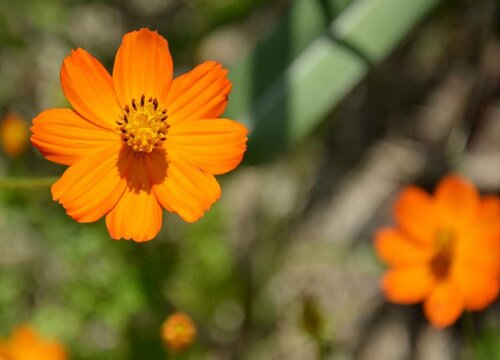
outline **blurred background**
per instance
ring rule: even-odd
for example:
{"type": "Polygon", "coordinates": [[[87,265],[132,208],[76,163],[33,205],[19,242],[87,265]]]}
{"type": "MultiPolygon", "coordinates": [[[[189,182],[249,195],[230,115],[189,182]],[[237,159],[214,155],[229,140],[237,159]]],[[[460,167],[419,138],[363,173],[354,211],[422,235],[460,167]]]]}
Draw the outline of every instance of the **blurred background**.
{"type": "Polygon", "coordinates": [[[372,242],[375,229],[392,223],[392,205],[400,189],[411,182],[431,191],[438,180],[450,171],[462,172],[485,193],[500,192],[500,4],[491,0],[0,0],[0,137],[3,151],[0,158],[0,338],[7,338],[15,326],[28,323],[46,338],[56,338],[65,345],[72,359],[401,359],[500,359],[500,303],[478,314],[467,314],[451,328],[439,332],[428,325],[419,306],[397,306],[386,303],[378,287],[384,267],[375,257],[372,242]],[[169,40],[177,75],[203,61],[216,59],[229,68],[233,87],[226,116],[244,122],[252,132],[243,166],[221,178],[223,197],[197,224],[184,224],[176,215],[165,213],[163,229],[156,240],[143,244],[110,240],[103,221],[92,224],[76,224],[50,196],[51,177],[59,176],[65,168],[48,162],[26,141],[31,119],[43,109],[68,106],[58,83],[61,62],[72,48],[82,47],[101,60],[110,71],[123,33],[143,27],[156,29],[169,40]],[[191,316],[198,330],[196,342],[181,354],[168,352],[160,337],[161,324],[168,315],[179,310],[191,316]]]}

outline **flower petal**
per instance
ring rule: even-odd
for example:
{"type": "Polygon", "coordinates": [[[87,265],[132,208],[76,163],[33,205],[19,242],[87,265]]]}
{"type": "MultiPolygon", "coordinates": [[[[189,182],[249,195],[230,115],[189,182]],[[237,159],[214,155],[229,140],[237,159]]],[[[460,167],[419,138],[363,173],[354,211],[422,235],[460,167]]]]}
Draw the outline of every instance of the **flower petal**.
{"type": "Polygon", "coordinates": [[[204,212],[209,209],[214,202],[220,198],[221,192],[220,187],[216,179],[211,175],[200,170],[191,164],[171,156],[167,160],[167,156],[163,153],[157,151],[151,153],[149,157],[146,157],[146,169],[153,184],[153,191],[161,205],[168,210],[176,213],[184,220],[188,222],[194,222],[203,216],[204,212]]]}
{"type": "Polygon", "coordinates": [[[66,97],[76,111],[88,120],[101,127],[113,130],[116,126],[115,122],[119,117],[121,110],[115,94],[111,77],[100,62],[83,49],[76,50],[72,50],[70,55],[65,58],[61,70],[61,82],[62,88],[66,97]]]}
{"type": "Polygon", "coordinates": [[[496,274],[486,271],[481,271],[474,268],[467,268],[456,266],[453,270],[453,281],[457,286],[464,301],[465,308],[468,310],[481,310],[485,308],[497,298],[499,292],[500,284],[496,274]]]}
{"type": "Polygon", "coordinates": [[[0,344],[0,359],[4,360],[11,359],[39,359],[62,360],[67,359],[68,357],[62,345],[52,340],[46,340],[41,338],[30,328],[25,325],[16,328],[11,335],[10,339],[0,344]]]}
{"type": "Polygon", "coordinates": [[[495,236],[489,236],[485,237],[473,236],[462,237],[455,245],[455,262],[460,266],[466,268],[472,268],[493,274],[500,274],[500,237],[498,234],[495,236]]]}
{"type": "Polygon", "coordinates": [[[131,239],[135,241],[140,242],[151,240],[157,235],[161,228],[162,220],[162,210],[152,191],[151,184],[146,173],[144,162],[146,156],[138,155],[140,156],[132,155],[132,160],[126,174],[128,185],[122,196],[116,205],[109,213],[106,217],[106,223],[110,236],[114,239],[131,239]]]}
{"type": "Polygon", "coordinates": [[[433,242],[436,230],[436,216],[434,209],[432,198],[424,191],[417,187],[411,186],[404,189],[401,194],[395,205],[395,217],[397,222],[406,234],[423,243],[428,243],[433,242]]]}
{"type": "Polygon", "coordinates": [[[200,120],[185,121],[171,127],[167,135],[166,147],[170,153],[188,160],[204,171],[213,174],[223,174],[235,168],[241,161],[246,148],[247,134],[247,130],[245,126],[234,121],[226,119],[204,119],[200,120]]]}
{"type": "Polygon", "coordinates": [[[405,267],[419,265],[423,265],[432,258],[433,247],[423,245],[414,241],[395,229],[386,228],[378,231],[375,236],[375,245],[378,256],[386,263],[393,266],[405,267]]]}
{"type": "Polygon", "coordinates": [[[227,104],[228,94],[230,93],[232,85],[225,75],[229,72],[216,62],[209,61],[199,65],[189,72],[180,76],[173,80],[171,89],[168,95],[166,106],[168,111],[169,121],[172,125],[184,120],[207,118],[218,118],[225,110],[227,104]]]}
{"type": "Polygon", "coordinates": [[[130,158],[121,148],[121,143],[114,143],[109,146],[93,153],[79,161],[67,169],[63,175],[51,188],[53,199],[61,203],[66,210],[67,214],[79,222],[94,222],[110,211],[120,198],[126,186],[126,182],[122,177],[120,173],[122,168],[126,168],[130,158]]]}
{"type": "Polygon", "coordinates": [[[428,267],[424,266],[420,266],[416,267],[399,269],[392,269],[386,272],[382,280],[382,288],[389,301],[401,304],[413,304],[424,300],[431,292],[435,283],[435,281],[428,267]]]}
{"type": "Polygon", "coordinates": [[[449,175],[439,182],[435,194],[437,211],[442,214],[443,219],[446,223],[460,231],[467,228],[470,222],[474,220],[478,210],[480,201],[479,194],[473,185],[469,182],[457,175],[449,175]]]}
{"type": "Polygon", "coordinates": [[[438,328],[444,328],[454,323],[459,317],[464,309],[464,305],[459,291],[454,284],[448,281],[439,284],[433,291],[424,304],[424,312],[431,323],[438,328]]]}
{"type": "Polygon", "coordinates": [[[172,79],[173,73],[173,63],[169,50],[167,40],[156,32],[143,28],[138,31],[129,32],[124,37],[116,55],[113,72],[113,80],[117,96],[122,108],[133,99],[139,100],[143,96],[157,98],[161,104],[165,104],[172,79]]]}
{"type": "Polygon", "coordinates": [[[486,196],[480,201],[476,225],[474,227],[474,235],[480,238],[489,238],[491,237],[500,238],[500,222],[497,220],[500,219],[500,199],[495,196],[486,196]]]}
{"type": "Polygon", "coordinates": [[[496,273],[500,274],[500,210],[500,202],[498,198],[493,196],[488,196],[481,200],[475,221],[463,231],[460,241],[456,243],[456,261],[461,267],[475,269],[492,274],[496,273]]]}
{"type": "Polygon", "coordinates": [[[73,110],[67,109],[51,109],[43,112],[33,119],[32,134],[31,141],[40,151],[46,158],[54,162],[66,165],[71,165],[80,160],[91,153],[109,145],[114,142],[120,142],[120,137],[116,132],[104,129],[95,125],[83,118],[73,110]]]}

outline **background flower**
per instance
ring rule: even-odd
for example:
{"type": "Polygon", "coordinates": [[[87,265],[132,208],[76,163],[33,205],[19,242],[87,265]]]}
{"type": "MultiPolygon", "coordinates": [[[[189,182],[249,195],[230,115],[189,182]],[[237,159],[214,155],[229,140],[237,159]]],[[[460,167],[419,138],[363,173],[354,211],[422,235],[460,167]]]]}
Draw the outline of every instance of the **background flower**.
{"type": "Polygon", "coordinates": [[[168,349],[175,352],[184,350],[194,342],[196,335],[196,327],[191,318],[183,312],[176,312],[168,317],[164,322],[161,328],[161,335],[164,342],[168,349]]]}
{"type": "Polygon", "coordinates": [[[0,143],[5,153],[10,157],[16,157],[22,154],[27,149],[29,134],[28,126],[25,120],[18,115],[13,113],[7,113],[0,122],[0,143]]]}
{"type": "Polygon", "coordinates": [[[388,299],[396,303],[411,304],[423,301],[425,313],[431,323],[437,327],[445,327],[454,323],[464,310],[472,311],[482,310],[496,299],[499,291],[500,247],[500,200],[495,197],[480,198],[473,185],[456,175],[451,175],[440,181],[433,197],[416,187],[410,187],[404,190],[395,205],[395,216],[398,227],[379,230],[376,236],[376,247],[379,257],[391,267],[382,280],[382,287],[388,299]]]}
{"type": "Polygon", "coordinates": [[[7,340],[0,342],[0,359],[3,354],[7,360],[65,360],[68,358],[65,350],[63,346],[54,340],[47,340],[40,338],[38,334],[33,329],[28,326],[20,326],[13,330],[11,337],[7,340]]]}

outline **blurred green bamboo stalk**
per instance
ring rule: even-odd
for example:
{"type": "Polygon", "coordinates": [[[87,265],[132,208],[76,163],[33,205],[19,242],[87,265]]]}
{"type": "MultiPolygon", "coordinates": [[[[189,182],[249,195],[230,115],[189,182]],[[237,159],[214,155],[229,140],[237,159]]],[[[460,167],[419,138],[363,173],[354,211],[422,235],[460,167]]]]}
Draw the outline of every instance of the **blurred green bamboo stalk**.
{"type": "MultiPolygon", "coordinates": [[[[239,119],[251,128],[248,157],[249,162],[262,161],[277,153],[286,146],[297,142],[312,132],[325,117],[354,87],[369,71],[372,65],[381,61],[402,41],[409,32],[440,0],[356,0],[331,22],[327,28],[299,53],[301,49],[322,22],[317,12],[315,16],[303,13],[299,20],[294,17],[285,17],[285,25],[280,25],[278,29],[284,32],[283,28],[289,28],[289,37],[271,38],[277,42],[266,43],[265,47],[276,60],[268,64],[261,62],[267,58],[260,53],[264,47],[257,48],[251,57],[253,67],[249,66],[247,59],[236,65],[231,74],[234,92],[231,98],[228,116],[239,119]],[[311,25],[315,30],[302,37],[300,29],[306,29],[311,25]],[[258,83],[262,77],[265,87],[258,83]],[[289,57],[296,58],[288,64],[289,57]],[[300,22],[300,26],[290,21],[300,22]],[[270,69],[275,72],[274,76],[270,73],[270,69]]],[[[335,3],[327,0],[306,0],[312,3],[335,3]]],[[[292,11],[303,6],[302,2],[298,2],[292,11]]]]}
{"type": "Polygon", "coordinates": [[[228,113],[235,113],[240,114],[244,110],[251,108],[254,100],[279,77],[285,68],[289,65],[319,36],[324,33],[333,19],[355,0],[295,0],[293,5],[276,26],[273,32],[258,43],[252,53],[242,59],[236,65],[231,67],[229,76],[234,83],[239,86],[233,88],[233,95],[228,105],[228,113]],[[257,69],[259,77],[255,78],[257,69]]]}

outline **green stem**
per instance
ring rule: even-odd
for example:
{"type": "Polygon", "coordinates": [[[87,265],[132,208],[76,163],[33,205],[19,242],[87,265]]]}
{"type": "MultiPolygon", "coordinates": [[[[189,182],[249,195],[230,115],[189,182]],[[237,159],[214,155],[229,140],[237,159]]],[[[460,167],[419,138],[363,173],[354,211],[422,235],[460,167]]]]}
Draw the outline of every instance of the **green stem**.
{"type": "Polygon", "coordinates": [[[481,353],[477,349],[474,342],[475,338],[476,332],[473,319],[471,312],[465,312],[463,315],[463,323],[465,334],[466,342],[471,354],[473,360],[482,360],[481,353]]]}
{"type": "Polygon", "coordinates": [[[30,189],[42,187],[49,187],[58,179],[55,177],[43,177],[41,178],[6,178],[0,179],[0,189],[30,189]]]}

